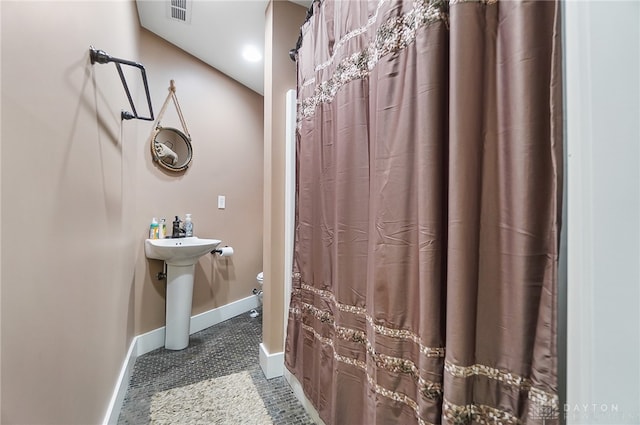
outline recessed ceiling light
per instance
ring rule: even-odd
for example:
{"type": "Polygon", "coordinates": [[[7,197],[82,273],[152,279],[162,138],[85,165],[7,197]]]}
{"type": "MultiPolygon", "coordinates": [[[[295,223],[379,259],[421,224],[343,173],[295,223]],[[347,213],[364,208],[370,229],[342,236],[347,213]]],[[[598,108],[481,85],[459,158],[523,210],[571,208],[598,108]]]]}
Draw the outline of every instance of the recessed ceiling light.
{"type": "Polygon", "coordinates": [[[262,59],[262,55],[260,51],[255,47],[251,45],[246,45],[248,46],[245,46],[242,52],[242,57],[243,55],[244,59],[250,62],[257,62],[261,60],[262,59]]]}

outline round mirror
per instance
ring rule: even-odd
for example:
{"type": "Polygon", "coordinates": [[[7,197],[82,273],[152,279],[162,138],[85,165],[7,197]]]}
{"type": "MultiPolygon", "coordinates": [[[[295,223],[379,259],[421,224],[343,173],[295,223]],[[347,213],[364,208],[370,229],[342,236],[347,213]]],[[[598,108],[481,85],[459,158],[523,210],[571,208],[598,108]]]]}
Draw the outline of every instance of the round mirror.
{"type": "Polygon", "coordinates": [[[170,171],[182,171],[187,169],[192,159],[192,146],[188,137],[182,132],[174,128],[164,127],[158,127],[151,141],[151,151],[153,159],[162,167],[170,171]]]}

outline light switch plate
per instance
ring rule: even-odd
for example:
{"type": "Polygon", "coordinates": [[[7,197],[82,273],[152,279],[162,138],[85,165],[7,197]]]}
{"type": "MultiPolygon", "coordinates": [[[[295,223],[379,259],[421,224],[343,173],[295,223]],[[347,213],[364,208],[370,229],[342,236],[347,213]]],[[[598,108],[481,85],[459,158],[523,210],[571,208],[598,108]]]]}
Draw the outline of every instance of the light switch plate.
{"type": "Polygon", "coordinates": [[[225,209],[226,205],[226,199],[224,195],[219,195],[218,198],[218,209],[225,209]]]}

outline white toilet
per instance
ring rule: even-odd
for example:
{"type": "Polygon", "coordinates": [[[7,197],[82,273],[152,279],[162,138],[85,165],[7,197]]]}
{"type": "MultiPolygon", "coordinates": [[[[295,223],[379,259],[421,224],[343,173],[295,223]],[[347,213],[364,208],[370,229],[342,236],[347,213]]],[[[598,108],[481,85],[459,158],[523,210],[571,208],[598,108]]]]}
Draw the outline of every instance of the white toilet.
{"type": "MultiPolygon", "coordinates": [[[[263,286],[263,272],[260,272],[256,277],[257,282],[259,285],[259,287],[253,289],[253,294],[257,296],[259,300],[260,305],[262,305],[263,295],[262,284],[263,286]]],[[[256,309],[252,309],[249,313],[250,317],[254,318],[259,316],[259,314],[256,309]]]]}
{"type": "Polygon", "coordinates": [[[260,304],[262,304],[263,290],[262,290],[264,275],[263,277],[263,272],[260,272],[256,277],[257,282],[259,285],[259,286],[257,294],[259,298],[260,302],[260,304]]]}

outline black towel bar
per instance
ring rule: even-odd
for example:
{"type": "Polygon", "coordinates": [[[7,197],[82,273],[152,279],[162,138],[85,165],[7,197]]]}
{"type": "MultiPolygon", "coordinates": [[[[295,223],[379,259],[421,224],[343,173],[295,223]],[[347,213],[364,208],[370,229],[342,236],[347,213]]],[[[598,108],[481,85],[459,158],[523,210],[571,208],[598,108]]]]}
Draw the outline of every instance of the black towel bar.
{"type": "Polygon", "coordinates": [[[111,62],[115,63],[119,75],[128,99],[131,108],[133,112],[123,111],[121,113],[121,119],[128,120],[133,119],[137,119],[149,121],[154,121],[154,117],[145,69],[143,65],[135,62],[113,57],[101,50],[97,50],[90,46],[90,59],[92,64],[98,63],[103,64],[111,62]],[[150,117],[142,117],[138,115],[127,83],[121,67],[121,64],[135,67],[140,69],[145,90],[150,117]]]}

